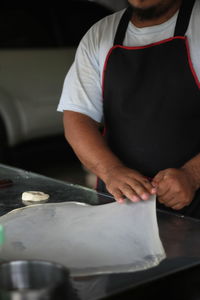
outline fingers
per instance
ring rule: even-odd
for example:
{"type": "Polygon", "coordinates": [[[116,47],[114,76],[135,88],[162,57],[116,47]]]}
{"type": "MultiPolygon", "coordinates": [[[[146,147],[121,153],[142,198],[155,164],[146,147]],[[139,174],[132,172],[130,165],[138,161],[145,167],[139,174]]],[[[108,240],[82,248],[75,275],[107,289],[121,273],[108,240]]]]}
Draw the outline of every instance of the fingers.
{"type": "Polygon", "coordinates": [[[138,172],[136,171],[123,166],[117,166],[119,167],[112,168],[112,170],[108,172],[106,176],[104,181],[106,185],[107,190],[113,195],[118,202],[123,203],[125,198],[127,198],[134,202],[137,202],[141,200],[147,200],[149,199],[151,195],[156,194],[156,189],[147,178],[142,175],[138,172]]]}
{"type": "Polygon", "coordinates": [[[183,171],[183,170],[178,169],[171,168],[161,171],[154,177],[153,182],[157,187],[157,189],[158,201],[168,207],[170,207],[175,210],[179,210],[187,206],[192,202],[195,192],[187,177],[183,171]]]}
{"type": "Polygon", "coordinates": [[[141,183],[136,180],[134,180],[134,182],[130,180],[127,181],[128,184],[121,186],[123,193],[125,193],[126,196],[132,200],[132,197],[131,197],[133,194],[135,198],[135,195],[144,200],[147,200],[150,196],[150,195],[148,191],[142,183],[141,183]]]}
{"type": "Polygon", "coordinates": [[[165,175],[166,174],[162,171],[158,172],[160,173],[156,173],[158,174],[153,178],[152,183],[156,185],[160,183],[163,179],[165,175]]]}
{"type": "Polygon", "coordinates": [[[129,184],[125,184],[121,187],[121,191],[126,197],[134,202],[138,202],[140,200],[140,196],[138,192],[137,193],[136,189],[133,189],[132,186],[128,185],[129,184]]]}
{"type": "Polygon", "coordinates": [[[177,198],[169,193],[167,194],[166,195],[162,197],[158,197],[158,201],[168,207],[171,207],[176,205],[177,203],[178,205],[178,201],[177,198]]]}
{"type": "Polygon", "coordinates": [[[117,190],[111,193],[114,197],[117,202],[120,203],[124,203],[125,202],[125,198],[123,194],[122,194],[120,190],[117,190]]]}
{"type": "Polygon", "coordinates": [[[141,200],[147,200],[150,198],[151,194],[155,194],[156,193],[156,189],[152,187],[152,185],[145,179],[142,183],[136,180],[134,180],[134,182],[130,180],[127,180],[127,183],[123,183],[119,185],[118,184],[118,188],[114,188],[110,187],[108,189],[109,191],[114,197],[118,202],[122,203],[126,200],[124,199],[127,198],[134,202],[137,202],[141,200]]]}
{"type": "Polygon", "coordinates": [[[142,183],[143,183],[143,185],[147,191],[151,194],[156,194],[157,190],[155,186],[147,179],[144,179],[142,183]]]}
{"type": "Polygon", "coordinates": [[[120,203],[124,203],[126,199],[127,198],[134,202],[139,202],[140,200],[140,199],[137,195],[131,188],[128,187],[122,191],[118,189],[118,190],[113,191],[112,193],[116,201],[120,203]]]}
{"type": "Polygon", "coordinates": [[[178,210],[182,209],[186,206],[180,203],[177,204],[171,207],[172,209],[177,210],[178,210]]]}
{"type": "Polygon", "coordinates": [[[163,197],[158,197],[158,201],[163,204],[167,207],[171,208],[175,210],[179,210],[183,208],[184,206],[185,208],[185,203],[181,203],[178,199],[180,199],[176,196],[178,195],[170,195],[170,193],[166,193],[163,197]]]}
{"type": "Polygon", "coordinates": [[[125,184],[122,188],[118,189],[109,190],[110,193],[114,196],[115,200],[119,202],[120,203],[124,203],[126,198],[130,199],[131,201],[136,202],[140,201],[141,199],[138,195],[130,186],[126,185],[125,184]]]}
{"type": "Polygon", "coordinates": [[[144,200],[148,200],[146,199],[149,198],[151,194],[156,194],[157,190],[146,177],[140,175],[135,178],[129,177],[127,181],[127,182],[137,194],[140,197],[144,200]]]}
{"type": "Polygon", "coordinates": [[[178,210],[184,207],[184,205],[180,203],[179,199],[179,195],[176,193],[171,191],[171,186],[168,181],[166,181],[164,177],[163,178],[159,183],[158,187],[157,188],[158,201],[163,204],[167,207],[169,207],[173,209],[178,210]]]}
{"type": "Polygon", "coordinates": [[[172,194],[169,189],[166,193],[161,196],[158,196],[158,201],[163,204],[167,207],[169,207],[175,210],[179,210],[190,204],[190,201],[189,201],[184,198],[182,198],[180,194],[176,193],[172,194]]]}

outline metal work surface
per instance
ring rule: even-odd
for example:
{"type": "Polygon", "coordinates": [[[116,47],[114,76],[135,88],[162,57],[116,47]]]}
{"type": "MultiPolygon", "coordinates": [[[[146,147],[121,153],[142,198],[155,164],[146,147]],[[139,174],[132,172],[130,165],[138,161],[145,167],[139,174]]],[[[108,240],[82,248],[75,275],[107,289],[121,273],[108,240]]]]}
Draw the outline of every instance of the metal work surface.
{"type": "MultiPolygon", "coordinates": [[[[123,273],[119,274],[95,276],[87,277],[72,278],[72,285],[76,290],[78,299],[85,299],[89,300],[106,298],[109,296],[116,297],[119,293],[134,289],[139,286],[160,278],[164,278],[170,274],[174,274],[178,272],[200,264],[200,241],[199,237],[200,231],[200,221],[180,216],[162,211],[157,211],[158,222],[160,235],[167,257],[160,265],[151,269],[127,274],[123,273]]],[[[0,216],[14,209],[19,208],[24,206],[22,202],[21,197],[23,192],[33,190],[38,191],[42,191],[50,195],[48,203],[55,203],[69,201],[74,201],[87,203],[93,205],[98,205],[108,203],[114,201],[113,198],[97,193],[93,190],[67,183],[29,172],[2,165],[0,165],[0,181],[4,179],[8,179],[12,181],[12,185],[4,186],[0,187],[0,216]]]]}

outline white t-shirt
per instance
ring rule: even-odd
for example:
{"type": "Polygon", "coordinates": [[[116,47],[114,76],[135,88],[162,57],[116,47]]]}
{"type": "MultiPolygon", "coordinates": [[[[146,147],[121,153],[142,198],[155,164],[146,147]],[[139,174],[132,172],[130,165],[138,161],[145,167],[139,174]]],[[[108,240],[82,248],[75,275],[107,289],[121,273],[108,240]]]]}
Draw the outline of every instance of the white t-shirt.
{"type": "MultiPolygon", "coordinates": [[[[104,65],[108,51],[112,48],[114,39],[119,22],[125,10],[123,10],[106,17],[91,27],[81,41],[76,53],[75,60],[66,76],[60,101],[58,107],[58,111],[68,110],[78,112],[86,115],[98,122],[101,122],[103,115],[102,86],[102,76],[104,65]]],[[[144,28],[138,28],[129,22],[124,42],[124,46],[143,46],[169,38],[173,36],[178,15],[178,11],[173,17],[163,24],[144,28]]],[[[197,0],[194,7],[188,29],[186,34],[188,38],[189,42],[192,62],[198,78],[200,79],[200,0],[197,0]]]]}

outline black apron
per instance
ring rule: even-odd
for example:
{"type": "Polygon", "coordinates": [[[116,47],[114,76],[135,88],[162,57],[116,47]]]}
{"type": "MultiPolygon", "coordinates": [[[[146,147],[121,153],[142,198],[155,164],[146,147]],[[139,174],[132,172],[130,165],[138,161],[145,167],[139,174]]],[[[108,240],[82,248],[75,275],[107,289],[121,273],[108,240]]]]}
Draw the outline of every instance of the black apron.
{"type": "MultiPolygon", "coordinates": [[[[179,168],[200,152],[200,136],[199,132],[200,124],[200,83],[195,72],[191,61],[188,41],[185,35],[187,30],[195,0],[183,0],[176,24],[174,37],[142,47],[124,47],[123,43],[127,28],[132,15],[132,7],[128,8],[122,17],[118,27],[113,46],[109,52],[105,62],[103,86],[103,103],[105,126],[105,137],[110,148],[127,167],[137,170],[147,177],[153,177],[161,170],[169,168],[179,168]]],[[[198,191],[191,205],[176,212],[194,217],[200,217],[200,191],[198,191]]],[[[103,182],[99,180],[97,186],[98,191],[108,193],[103,182]]],[[[157,207],[175,212],[161,204],[157,202],[157,207]]]]}

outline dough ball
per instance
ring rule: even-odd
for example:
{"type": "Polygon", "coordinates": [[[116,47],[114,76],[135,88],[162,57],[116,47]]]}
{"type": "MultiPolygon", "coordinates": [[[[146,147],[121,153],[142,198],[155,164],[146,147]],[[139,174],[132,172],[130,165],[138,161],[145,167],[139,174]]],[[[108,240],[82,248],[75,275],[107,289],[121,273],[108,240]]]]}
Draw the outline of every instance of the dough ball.
{"type": "Polygon", "coordinates": [[[41,204],[47,202],[48,198],[49,200],[49,195],[43,192],[39,191],[26,191],[28,192],[23,192],[22,195],[22,201],[24,205],[41,204]]]}

